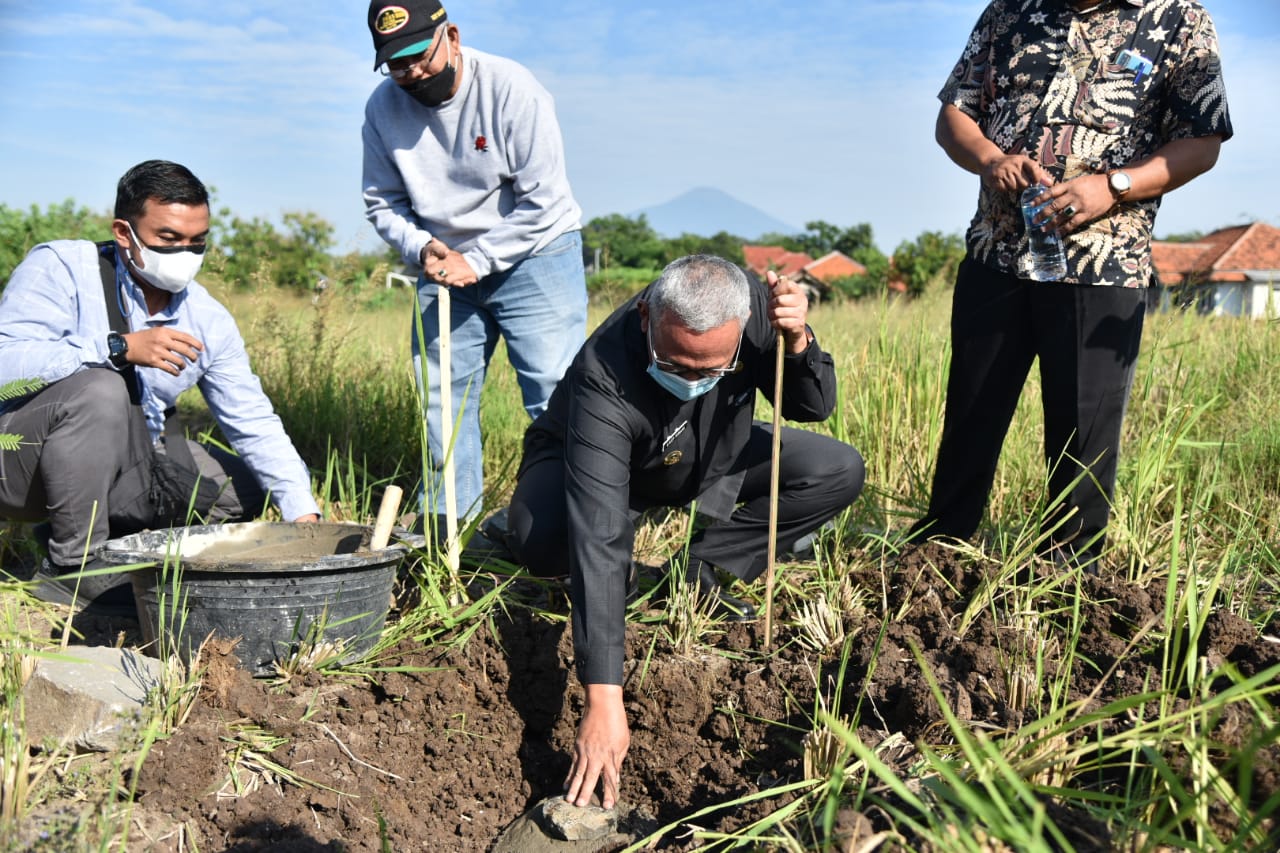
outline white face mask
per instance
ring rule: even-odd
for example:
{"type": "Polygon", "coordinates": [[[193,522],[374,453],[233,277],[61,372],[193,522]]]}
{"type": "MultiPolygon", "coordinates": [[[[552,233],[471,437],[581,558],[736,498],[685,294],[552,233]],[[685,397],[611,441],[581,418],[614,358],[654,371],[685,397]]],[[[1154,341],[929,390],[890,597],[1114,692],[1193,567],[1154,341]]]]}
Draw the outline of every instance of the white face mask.
{"type": "Polygon", "coordinates": [[[126,222],[134,244],[138,247],[143,266],[139,267],[135,258],[129,258],[132,270],[149,284],[171,293],[179,293],[186,289],[201,267],[205,245],[177,246],[157,250],[147,246],[138,238],[130,223],[126,222]]]}

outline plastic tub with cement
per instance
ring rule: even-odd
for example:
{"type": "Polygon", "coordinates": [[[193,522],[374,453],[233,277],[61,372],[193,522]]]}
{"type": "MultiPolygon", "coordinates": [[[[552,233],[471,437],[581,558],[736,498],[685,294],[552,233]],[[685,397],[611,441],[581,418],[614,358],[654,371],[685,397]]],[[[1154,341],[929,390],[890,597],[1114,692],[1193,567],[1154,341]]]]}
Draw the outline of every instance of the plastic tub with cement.
{"type": "Polygon", "coordinates": [[[384,626],[397,567],[408,549],[397,544],[375,551],[368,550],[373,528],[347,524],[254,522],[238,524],[193,526],[141,533],[109,541],[102,554],[104,561],[119,565],[148,562],[156,565],[134,570],[131,577],[144,637],[151,644],[162,632],[186,660],[209,633],[241,640],[234,650],[243,667],[259,675],[275,674],[274,662],[287,659],[304,643],[341,643],[343,662],[357,659],[371,648],[384,626]]]}

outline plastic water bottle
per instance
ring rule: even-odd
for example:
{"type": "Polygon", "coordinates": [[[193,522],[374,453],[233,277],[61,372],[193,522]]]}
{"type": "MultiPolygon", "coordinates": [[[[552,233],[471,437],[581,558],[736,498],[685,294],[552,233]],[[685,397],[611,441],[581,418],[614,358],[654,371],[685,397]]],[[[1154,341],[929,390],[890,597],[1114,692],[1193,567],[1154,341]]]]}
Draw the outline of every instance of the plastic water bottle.
{"type": "Polygon", "coordinates": [[[1049,202],[1038,205],[1034,202],[1047,188],[1039,184],[1026,188],[1021,197],[1021,206],[1029,244],[1029,277],[1037,281],[1054,281],[1062,279],[1066,275],[1067,269],[1064,248],[1060,235],[1054,230],[1045,231],[1032,224],[1035,217],[1049,202]]]}

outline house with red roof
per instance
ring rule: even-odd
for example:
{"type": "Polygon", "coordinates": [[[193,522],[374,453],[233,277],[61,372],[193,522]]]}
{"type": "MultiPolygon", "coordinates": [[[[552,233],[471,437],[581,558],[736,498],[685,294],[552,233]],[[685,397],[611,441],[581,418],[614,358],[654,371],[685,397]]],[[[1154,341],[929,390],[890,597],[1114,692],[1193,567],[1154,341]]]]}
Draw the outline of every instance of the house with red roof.
{"type": "Polygon", "coordinates": [[[832,251],[815,260],[804,252],[792,252],[780,246],[743,245],[744,265],[762,279],[769,269],[793,279],[806,288],[810,301],[817,302],[830,293],[832,283],[840,279],[866,274],[866,267],[838,251],[832,251]]]}
{"type": "Polygon", "coordinates": [[[1200,313],[1217,316],[1241,316],[1257,318],[1280,318],[1280,229],[1261,222],[1219,229],[1193,242],[1152,241],[1152,258],[1156,280],[1167,300],[1195,306],[1200,313]]]}

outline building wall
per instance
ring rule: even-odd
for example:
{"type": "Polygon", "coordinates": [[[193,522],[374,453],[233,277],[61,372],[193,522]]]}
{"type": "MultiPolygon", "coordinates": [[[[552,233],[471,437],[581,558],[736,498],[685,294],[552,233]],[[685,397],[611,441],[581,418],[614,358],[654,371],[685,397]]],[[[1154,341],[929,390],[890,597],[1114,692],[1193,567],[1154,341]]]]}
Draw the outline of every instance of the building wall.
{"type": "Polygon", "coordinates": [[[1249,316],[1256,319],[1271,319],[1280,317],[1280,283],[1262,282],[1255,282],[1250,286],[1249,301],[1249,316]]]}
{"type": "Polygon", "coordinates": [[[1280,283],[1262,282],[1223,283],[1201,286],[1197,306],[1199,313],[1216,316],[1248,317],[1254,319],[1265,319],[1280,318],[1280,283]]]}

